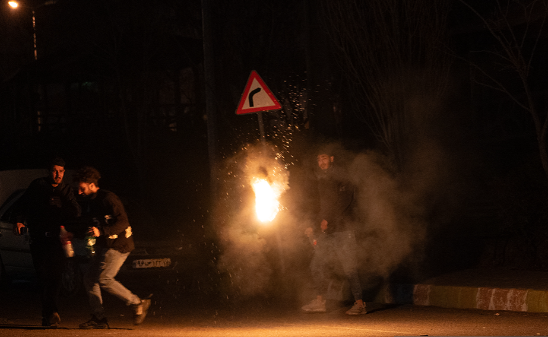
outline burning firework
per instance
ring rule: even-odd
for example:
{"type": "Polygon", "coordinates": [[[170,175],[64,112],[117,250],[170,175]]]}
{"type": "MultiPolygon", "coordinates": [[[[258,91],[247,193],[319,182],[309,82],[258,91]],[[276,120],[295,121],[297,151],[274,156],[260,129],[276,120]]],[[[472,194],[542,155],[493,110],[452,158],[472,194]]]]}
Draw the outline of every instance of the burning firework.
{"type": "Polygon", "coordinates": [[[277,199],[279,196],[281,191],[270,184],[268,182],[266,179],[255,178],[252,184],[255,195],[255,200],[256,204],[255,206],[256,212],[258,219],[262,222],[268,222],[273,220],[276,216],[279,210],[280,205],[277,199]]]}

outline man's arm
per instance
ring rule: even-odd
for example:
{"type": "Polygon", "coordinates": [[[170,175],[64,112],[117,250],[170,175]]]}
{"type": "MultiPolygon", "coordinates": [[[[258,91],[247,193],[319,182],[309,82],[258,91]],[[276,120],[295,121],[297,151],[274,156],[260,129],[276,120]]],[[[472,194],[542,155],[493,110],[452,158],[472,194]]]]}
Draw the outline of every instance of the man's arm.
{"type": "Polygon", "coordinates": [[[60,218],[61,222],[65,225],[66,229],[77,237],[83,237],[89,225],[88,219],[81,218],[81,207],[76,198],[74,192],[73,188],[69,185],[64,184],[60,192],[60,218]]]}
{"type": "Polygon", "coordinates": [[[105,236],[119,235],[125,231],[129,227],[129,223],[128,218],[123,205],[119,198],[113,193],[109,193],[103,202],[106,210],[111,213],[105,215],[110,215],[111,219],[103,226],[102,230],[105,236]]]}
{"type": "Polygon", "coordinates": [[[341,208],[343,209],[343,213],[348,213],[352,208],[354,202],[355,196],[355,194],[356,186],[349,182],[344,182],[340,185],[344,186],[344,191],[342,192],[341,199],[342,203],[341,208]]]}
{"type": "Polygon", "coordinates": [[[64,210],[65,216],[69,218],[75,218],[81,216],[81,206],[77,201],[73,189],[70,185],[66,185],[62,192],[62,206],[64,210]]]}

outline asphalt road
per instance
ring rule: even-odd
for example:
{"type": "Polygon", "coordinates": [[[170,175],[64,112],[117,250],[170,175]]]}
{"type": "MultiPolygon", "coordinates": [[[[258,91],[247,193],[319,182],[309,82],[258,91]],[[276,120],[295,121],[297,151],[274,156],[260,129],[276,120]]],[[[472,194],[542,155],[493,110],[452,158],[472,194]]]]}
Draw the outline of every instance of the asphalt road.
{"type": "Polygon", "coordinates": [[[78,330],[78,324],[90,318],[84,293],[73,298],[63,298],[60,304],[61,328],[53,330],[40,327],[40,307],[35,289],[27,284],[0,289],[0,335],[5,336],[209,336],[426,336],[548,336],[548,314],[447,309],[406,305],[393,307],[368,302],[369,314],[351,317],[344,314],[345,308],[339,303],[332,303],[327,314],[303,314],[293,305],[262,301],[241,303],[221,302],[194,293],[178,294],[166,292],[155,294],[149,315],[141,326],[133,327],[131,320],[131,311],[114,298],[105,295],[105,302],[111,330],[78,330]]]}

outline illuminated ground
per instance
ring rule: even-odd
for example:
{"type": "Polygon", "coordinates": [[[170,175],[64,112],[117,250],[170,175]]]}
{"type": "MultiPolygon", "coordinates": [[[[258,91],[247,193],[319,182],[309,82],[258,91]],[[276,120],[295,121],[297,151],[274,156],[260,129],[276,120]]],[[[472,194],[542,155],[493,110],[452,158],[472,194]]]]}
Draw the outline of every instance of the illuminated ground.
{"type": "Polygon", "coordinates": [[[344,314],[345,308],[334,302],[327,314],[303,314],[297,308],[277,303],[249,303],[242,304],[200,301],[190,298],[159,299],[155,301],[147,319],[142,325],[136,328],[131,325],[131,311],[112,297],[104,297],[111,328],[107,331],[85,331],[75,328],[89,317],[87,305],[83,296],[71,299],[63,299],[61,305],[62,326],[67,329],[46,330],[39,328],[39,307],[35,292],[25,287],[17,287],[11,291],[3,291],[0,304],[0,334],[8,336],[197,336],[371,336],[468,335],[493,335],[497,336],[524,335],[548,335],[547,314],[448,309],[407,305],[396,307],[388,307],[373,303],[367,305],[372,312],[366,315],[350,317],[344,314]]]}

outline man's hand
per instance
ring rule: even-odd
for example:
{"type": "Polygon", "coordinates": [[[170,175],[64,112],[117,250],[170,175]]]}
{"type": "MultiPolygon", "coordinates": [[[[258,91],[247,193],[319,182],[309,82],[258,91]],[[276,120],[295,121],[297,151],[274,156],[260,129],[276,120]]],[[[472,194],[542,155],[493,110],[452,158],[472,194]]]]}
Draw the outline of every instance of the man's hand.
{"type": "Polygon", "coordinates": [[[308,227],[307,229],[306,227],[304,234],[308,237],[309,237],[313,234],[313,230],[312,227],[308,227]]]}
{"type": "Polygon", "coordinates": [[[325,232],[327,230],[328,226],[328,221],[324,219],[321,222],[321,228],[322,232],[325,232]]]}
{"type": "Polygon", "coordinates": [[[100,235],[100,230],[96,227],[92,227],[92,229],[94,237],[99,237],[100,235]]]}
{"type": "Polygon", "coordinates": [[[21,235],[21,228],[26,227],[23,223],[17,223],[13,225],[13,231],[15,235],[21,235]]]}

